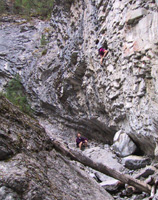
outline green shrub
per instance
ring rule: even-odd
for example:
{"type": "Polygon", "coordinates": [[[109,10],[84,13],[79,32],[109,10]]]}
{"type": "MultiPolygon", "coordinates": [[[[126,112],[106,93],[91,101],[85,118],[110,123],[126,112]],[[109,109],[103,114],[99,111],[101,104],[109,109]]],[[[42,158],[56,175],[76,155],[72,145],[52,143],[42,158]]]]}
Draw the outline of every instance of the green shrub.
{"type": "Polygon", "coordinates": [[[15,105],[19,107],[21,111],[29,115],[32,115],[33,113],[33,109],[32,111],[31,107],[28,102],[27,97],[26,97],[24,88],[21,82],[20,76],[18,75],[16,76],[10,81],[9,82],[6,88],[6,93],[5,95],[8,100],[9,100],[15,105]]]}
{"type": "Polygon", "coordinates": [[[2,0],[0,4],[0,14],[3,13],[7,12],[6,11],[6,4],[4,0],[2,0]]]}
{"type": "Polygon", "coordinates": [[[53,4],[54,0],[39,0],[41,1],[37,0],[15,0],[14,9],[14,11],[18,13],[19,14],[23,14],[29,16],[35,16],[35,17],[39,16],[44,19],[44,18],[48,18],[49,17],[53,7],[53,4]]]}
{"type": "Polygon", "coordinates": [[[0,97],[6,96],[5,95],[1,90],[0,92],[0,97]]]}
{"type": "Polygon", "coordinates": [[[47,49],[44,49],[42,52],[42,56],[46,55],[47,53],[47,49]]]}
{"type": "Polygon", "coordinates": [[[45,35],[43,34],[42,34],[40,42],[42,46],[46,45],[48,42],[45,35]]]}

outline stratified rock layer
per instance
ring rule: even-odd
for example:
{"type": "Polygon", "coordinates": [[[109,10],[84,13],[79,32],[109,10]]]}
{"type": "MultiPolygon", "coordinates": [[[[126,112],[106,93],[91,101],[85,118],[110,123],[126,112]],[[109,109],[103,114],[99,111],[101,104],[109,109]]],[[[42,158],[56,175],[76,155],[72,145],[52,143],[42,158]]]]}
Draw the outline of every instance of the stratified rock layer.
{"type": "Polygon", "coordinates": [[[153,154],[155,146],[155,137],[157,137],[158,123],[158,78],[157,73],[158,55],[158,17],[157,6],[155,2],[151,0],[134,1],[118,0],[97,0],[65,1],[55,1],[52,15],[51,22],[42,22],[38,19],[31,22],[20,21],[1,18],[0,41],[0,82],[4,87],[8,78],[12,77],[15,73],[20,73],[23,81],[24,86],[32,101],[32,105],[40,116],[49,121],[50,124],[56,121],[59,128],[68,127],[67,130],[74,129],[83,132],[87,137],[101,140],[106,143],[111,143],[115,132],[121,129],[129,135],[141,150],[148,154],[153,154]],[[103,62],[103,66],[100,65],[97,48],[95,44],[96,39],[103,40],[103,47],[107,47],[109,52],[103,62]]]}

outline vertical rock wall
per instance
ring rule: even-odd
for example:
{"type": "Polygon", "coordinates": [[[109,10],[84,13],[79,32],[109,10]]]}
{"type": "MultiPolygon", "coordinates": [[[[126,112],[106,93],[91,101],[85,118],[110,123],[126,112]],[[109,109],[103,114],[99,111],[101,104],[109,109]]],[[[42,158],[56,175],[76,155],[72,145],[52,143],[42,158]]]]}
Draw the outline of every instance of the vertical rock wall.
{"type": "MultiPolygon", "coordinates": [[[[16,35],[12,33],[12,40],[16,39],[20,44],[13,42],[13,52],[14,58],[11,63],[10,58],[11,49],[8,54],[3,51],[0,55],[1,61],[1,73],[4,80],[8,69],[7,76],[13,75],[16,72],[20,72],[26,89],[30,95],[34,106],[39,114],[46,117],[52,123],[55,119],[59,123],[63,124],[76,130],[80,130],[89,136],[107,142],[111,143],[114,134],[117,130],[122,129],[129,134],[142,150],[149,154],[152,154],[155,146],[155,137],[157,137],[158,105],[157,97],[158,89],[157,83],[158,45],[158,15],[156,2],[151,0],[136,1],[118,0],[97,0],[65,1],[56,1],[54,7],[50,24],[36,21],[31,25],[18,25],[12,24],[10,31],[17,30],[16,35]],[[102,40],[104,45],[108,48],[109,52],[103,62],[103,66],[101,66],[96,45],[95,43],[96,39],[102,40]],[[41,46],[40,38],[42,34],[45,36],[46,44],[41,46]],[[46,54],[42,51],[46,50],[46,54]]],[[[0,31],[4,33],[8,30],[8,26],[4,22],[3,27],[0,31]]],[[[10,38],[5,35],[5,39],[8,41],[5,45],[11,46],[9,43],[10,38]]]]}

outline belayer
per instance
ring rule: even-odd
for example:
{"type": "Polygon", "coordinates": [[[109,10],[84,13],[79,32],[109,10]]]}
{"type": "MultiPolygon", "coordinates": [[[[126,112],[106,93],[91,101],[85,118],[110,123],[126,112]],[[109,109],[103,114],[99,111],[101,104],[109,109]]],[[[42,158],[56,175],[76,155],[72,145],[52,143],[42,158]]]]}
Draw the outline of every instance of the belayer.
{"type": "Polygon", "coordinates": [[[76,143],[77,147],[81,148],[80,149],[80,151],[82,147],[87,147],[87,145],[88,139],[83,137],[82,138],[80,133],[77,134],[76,143]]]}

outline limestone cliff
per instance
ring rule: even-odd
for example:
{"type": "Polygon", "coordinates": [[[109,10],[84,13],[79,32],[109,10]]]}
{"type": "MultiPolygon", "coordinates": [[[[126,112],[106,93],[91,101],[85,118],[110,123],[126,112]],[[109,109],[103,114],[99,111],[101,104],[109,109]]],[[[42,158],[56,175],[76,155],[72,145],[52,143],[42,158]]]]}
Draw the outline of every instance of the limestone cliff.
{"type": "Polygon", "coordinates": [[[24,20],[20,20],[15,17],[1,17],[0,40],[0,66],[1,86],[5,87],[7,80],[18,72],[22,78],[24,86],[30,97],[33,106],[39,116],[53,124],[55,123],[61,127],[67,127],[67,130],[79,130],[89,137],[101,140],[106,143],[111,143],[115,132],[120,129],[128,133],[142,151],[148,154],[153,154],[155,146],[155,138],[157,138],[158,106],[158,86],[157,66],[158,62],[158,15],[156,2],[152,0],[131,1],[123,0],[83,0],[56,1],[52,13],[52,17],[50,22],[46,21],[34,20],[28,23],[24,20]],[[109,52],[104,61],[101,67],[97,48],[95,43],[96,39],[102,40],[105,47],[108,47],[109,52]]]}

